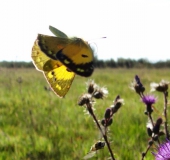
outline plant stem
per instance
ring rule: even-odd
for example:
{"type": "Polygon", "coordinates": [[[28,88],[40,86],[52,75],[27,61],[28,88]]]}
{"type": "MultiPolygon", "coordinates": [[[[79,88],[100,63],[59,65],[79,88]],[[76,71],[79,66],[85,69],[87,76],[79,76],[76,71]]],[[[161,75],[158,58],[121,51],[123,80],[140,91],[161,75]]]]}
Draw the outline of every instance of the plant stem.
{"type": "Polygon", "coordinates": [[[166,137],[169,141],[169,135],[167,121],[168,123],[167,112],[167,92],[164,92],[164,114],[165,120],[164,124],[166,137]]]}
{"type": "MultiPolygon", "coordinates": [[[[153,128],[154,128],[155,125],[154,124],[152,117],[150,113],[148,113],[148,116],[152,124],[153,128]]],[[[160,144],[159,137],[157,140],[158,144],[160,144]]],[[[153,139],[153,141],[154,141],[154,140],[153,139]]]]}
{"type": "Polygon", "coordinates": [[[152,117],[150,113],[148,113],[148,116],[151,122],[153,127],[154,127],[154,123],[152,117]]]}
{"type": "Polygon", "coordinates": [[[147,153],[149,150],[151,146],[152,145],[148,145],[148,146],[144,154],[142,154],[142,159],[140,160],[144,160],[144,158],[145,158],[147,153]]]}
{"type": "Polygon", "coordinates": [[[112,160],[115,160],[113,153],[111,149],[110,144],[108,141],[107,137],[105,133],[103,133],[103,131],[94,113],[92,107],[90,103],[85,104],[87,105],[87,108],[90,114],[93,118],[95,122],[97,125],[97,126],[101,133],[105,141],[111,156],[112,160]]]}

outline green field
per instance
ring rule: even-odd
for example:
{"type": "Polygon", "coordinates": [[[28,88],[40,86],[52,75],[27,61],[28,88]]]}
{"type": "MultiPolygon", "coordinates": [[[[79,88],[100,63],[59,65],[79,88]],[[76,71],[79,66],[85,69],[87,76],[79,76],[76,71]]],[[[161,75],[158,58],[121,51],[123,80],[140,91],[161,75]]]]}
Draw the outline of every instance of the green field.
{"type": "MultiPolygon", "coordinates": [[[[82,77],[76,76],[68,93],[64,99],[60,99],[51,91],[43,89],[45,86],[49,87],[42,73],[37,71],[34,69],[8,69],[0,68],[0,160],[79,160],[83,158],[89,150],[92,144],[96,142],[99,137],[99,132],[90,116],[84,114],[84,109],[76,104],[81,94],[86,92],[86,87],[85,83],[88,79],[82,77]]],[[[163,79],[170,80],[169,71],[168,69],[157,70],[153,69],[100,69],[96,69],[90,79],[93,79],[98,85],[107,87],[109,92],[107,98],[97,101],[95,105],[95,112],[98,119],[102,119],[106,108],[110,106],[117,95],[119,95],[124,99],[125,103],[115,116],[109,132],[109,136],[112,142],[112,149],[115,154],[116,160],[141,160],[141,152],[145,151],[146,149],[149,138],[146,132],[147,115],[144,115],[145,107],[144,105],[140,100],[139,96],[128,87],[136,74],[140,77],[142,82],[146,89],[145,93],[150,93],[150,82],[159,82],[163,79]]],[[[157,112],[153,113],[156,118],[162,115],[163,107],[163,96],[159,93],[153,93],[158,96],[158,101],[155,105],[157,112]]],[[[101,160],[106,159],[109,155],[106,147],[98,153],[98,157],[92,158],[94,160],[101,160]]],[[[152,160],[154,159],[153,155],[149,152],[145,160],[152,160]]]]}

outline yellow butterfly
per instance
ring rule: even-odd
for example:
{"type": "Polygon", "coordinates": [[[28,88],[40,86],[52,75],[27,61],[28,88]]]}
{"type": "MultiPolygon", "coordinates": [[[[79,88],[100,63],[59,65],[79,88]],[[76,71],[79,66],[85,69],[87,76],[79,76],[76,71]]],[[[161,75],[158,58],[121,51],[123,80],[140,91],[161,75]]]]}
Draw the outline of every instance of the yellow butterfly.
{"type": "Polygon", "coordinates": [[[39,71],[43,72],[48,82],[55,93],[60,97],[64,97],[68,91],[71,85],[74,78],[75,74],[86,77],[90,76],[93,72],[94,69],[93,64],[93,52],[91,48],[88,43],[79,38],[68,38],[66,34],[55,28],[51,26],[49,28],[57,37],[50,36],[39,34],[35,42],[34,43],[32,50],[32,54],[31,56],[33,60],[33,62],[35,66],[39,71]]]}

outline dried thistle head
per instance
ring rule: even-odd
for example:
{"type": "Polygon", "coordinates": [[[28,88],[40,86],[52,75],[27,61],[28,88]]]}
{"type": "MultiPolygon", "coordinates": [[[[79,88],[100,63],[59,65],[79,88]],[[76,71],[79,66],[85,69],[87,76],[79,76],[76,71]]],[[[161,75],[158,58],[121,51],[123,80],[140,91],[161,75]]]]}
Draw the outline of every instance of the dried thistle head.
{"type": "Polygon", "coordinates": [[[170,83],[169,81],[161,80],[161,82],[160,83],[156,83],[154,82],[150,84],[151,89],[151,93],[153,91],[163,92],[167,92],[169,83],[170,83]]]}
{"type": "Polygon", "coordinates": [[[87,84],[86,82],[87,87],[87,91],[89,94],[93,94],[93,93],[96,89],[98,86],[94,81],[95,80],[88,80],[87,84]]]}
{"type": "Polygon", "coordinates": [[[102,99],[106,97],[108,93],[108,92],[107,88],[103,87],[100,88],[99,86],[95,91],[93,95],[94,98],[98,99],[102,99]]]}
{"type": "Polygon", "coordinates": [[[99,87],[94,81],[95,80],[89,80],[87,83],[87,92],[92,95],[92,97],[96,98],[97,99],[102,99],[107,96],[108,92],[107,88],[103,87],[99,87]]]}
{"type": "Polygon", "coordinates": [[[91,94],[85,93],[87,94],[84,94],[79,98],[78,103],[79,106],[82,106],[91,102],[92,101],[92,97],[91,94]]]}

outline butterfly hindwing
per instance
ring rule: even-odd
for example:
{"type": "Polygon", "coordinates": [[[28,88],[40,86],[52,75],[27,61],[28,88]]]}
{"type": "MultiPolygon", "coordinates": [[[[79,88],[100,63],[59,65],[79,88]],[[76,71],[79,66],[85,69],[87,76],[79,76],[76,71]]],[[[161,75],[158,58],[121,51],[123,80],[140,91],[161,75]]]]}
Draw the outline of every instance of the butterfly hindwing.
{"type": "Polygon", "coordinates": [[[63,97],[64,97],[70,88],[71,85],[75,75],[74,72],[68,71],[68,69],[63,65],[59,67],[54,69],[49,72],[46,72],[45,75],[47,80],[51,86],[55,93],[57,93],[58,96],[63,97]]]}
{"type": "Polygon", "coordinates": [[[51,59],[42,52],[38,44],[37,40],[36,40],[32,49],[32,55],[33,62],[37,69],[41,71],[43,73],[47,80],[49,84],[55,93],[60,97],[64,97],[68,91],[71,85],[75,75],[75,73],[68,70],[60,61],[51,59]]]}
{"type": "Polygon", "coordinates": [[[35,64],[36,69],[38,69],[38,70],[43,72],[43,67],[48,60],[50,60],[50,58],[44,54],[43,53],[40,49],[38,45],[37,39],[34,43],[32,50],[32,52],[31,56],[33,60],[34,66],[35,64]]]}

